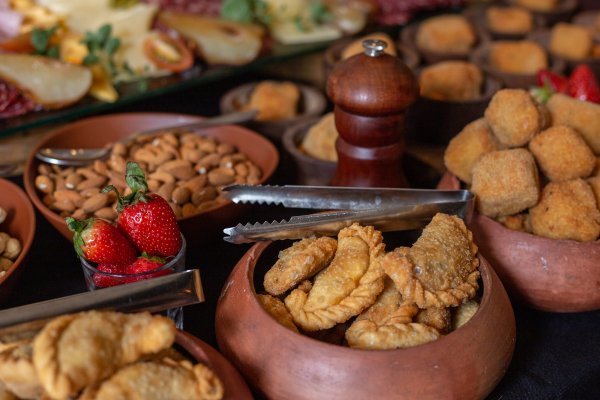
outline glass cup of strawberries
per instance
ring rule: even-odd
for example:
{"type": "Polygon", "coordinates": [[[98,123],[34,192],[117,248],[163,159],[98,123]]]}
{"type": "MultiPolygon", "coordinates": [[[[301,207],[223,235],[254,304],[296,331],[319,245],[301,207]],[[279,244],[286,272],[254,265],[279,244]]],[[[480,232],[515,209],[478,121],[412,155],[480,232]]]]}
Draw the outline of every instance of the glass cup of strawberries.
{"type": "MultiPolygon", "coordinates": [[[[91,218],[84,220],[76,220],[70,217],[66,218],[67,226],[74,232],[73,243],[81,262],[87,287],[92,290],[136,282],[161,276],[185,269],[186,242],[178,227],[176,217],[166,200],[156,194],[149,192],[143,171],[135,162],[128,162],[125,179],[132,192],[126,196],[121,196],[113,185],[102,189],[106,192],[113,190],[117,193],[117,208],[118,216],[116,224],[97,218],[91,218]]],[[[182,309],[169,310],[168,315],[174,319],[180,329],[182,325],[182,309]]]]}

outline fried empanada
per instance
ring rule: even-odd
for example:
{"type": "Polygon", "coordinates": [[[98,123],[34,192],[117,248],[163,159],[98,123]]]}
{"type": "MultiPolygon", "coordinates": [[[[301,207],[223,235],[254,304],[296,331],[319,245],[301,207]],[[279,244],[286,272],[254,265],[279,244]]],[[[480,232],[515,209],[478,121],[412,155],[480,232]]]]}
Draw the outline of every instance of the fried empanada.
{"type": "Polygon", "coordinates": [[[32,360],[32,346],[30,341],[23,341],[6,347],[0,354],[0,382],[4,383],[5,387],[19,398],[26,399],[36,399],[41,397],[44,391],[39,382],[37,376],[32,360]]]}
{"type": "Polygon", "coordinates": [[[264,288],[270,294],[275,295],[279,295],[293,288],[302,281],[311,277],[327,266],[333,258],[337,248],[337,242],[334,238],[326,237],[308,238],[296,242],[290,247],[280,252],[277,261],[264,276],[264,288]]]}
{"type": "Polygon", "coordinates": [[[311,331],[330,328],[338,323],[342,323],[361,312],[375,302],[384,285],[383,280],[384,274],[378,259],[384,254],[384,246],[381,233],[372,227],[362,227],[356,223],[351,226],[343,229],[338,233],[338,248],[330,265],[316,276],[312,288],[309,292],[298,289],[293,290],[285,299],[285,304],[291,314],[296,324],[306,331],[311,331]]]}
{"type": "Polygon", "coordinates": [[[440,308],[436,307],[430,307],[419,311],[415,317],[415,322],[419,323],[424,324],[433,328],[443,334],[448,333],[451,328],[451,314],[450,309],[443,307],[440,308]]]}
{"type": "Polygon", "coordinates": [[[176,329],[173,321],[161,316],[153,316],[149,313],[127,314],[105,311],[90,311],[76,314],[67,315],[56,318],[47,324],[33,341],[33,364],[39,380],[45,391],[53,398],[67,398],[76,394],[83,388],[111,375],[114,371],[122,366],[135,361],[144,355],[157,352],[171,346],[174,342],[176,329]]]}
{"type": "Polygon", "coordinates": [[[420,308],[457,306],[466,299],[473,298],[478,288],[478,280],[480,275],[478,269],[479,261],[476,256],[477,247],[473,242],[471,233],[459,217],[438,213],[425,228],[419,238],[411,248],[403,247],[398,248],[383,257],[381,263],[385,272],[394,282],[402,297],[404,302],[414,302],[420,308]]]}
{"type": "Polygon", "coordinates": [[[452,330],[456,330],[468,322],[474,315],[477,311],[479,307],[479,303],[475,300],[471,299],[455,308],[452,317],[452,330]]]}
{"type": "Polygon", "coordinates": [[[176,362],[167,358],[161,361],[141,362],[128,365],[118,370],[109,378],[98,385],[87,387],[79,400],[152,400],[156,399],[183,400],[195,399],[202,400],[215,400],[222,399],[224,392],[223,384],[213,371],[208,367],[202,364],[193,365],[188,361],[176,362]]]}
{"type": "Polygon", "coordinates": [[[282,325],[291,330],[295,332],[299,331],[294,323],[291,315],[285,306],[282,301],[277,298],[267,294],[257,294],[257,298],[263,309],[282,325]]]}

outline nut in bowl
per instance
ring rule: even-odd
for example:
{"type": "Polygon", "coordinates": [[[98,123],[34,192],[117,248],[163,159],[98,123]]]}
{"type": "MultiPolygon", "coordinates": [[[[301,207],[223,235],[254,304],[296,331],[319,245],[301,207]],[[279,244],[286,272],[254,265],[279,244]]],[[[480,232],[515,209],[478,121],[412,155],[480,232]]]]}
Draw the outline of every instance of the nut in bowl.
{"type": "Polygon", "coordinates": [[[457,189],[463,182],[477,197],[477,213],[472,222],[471,227],[482,252],[490,261],[511,293],[531,307],[547,311],[562,312],[576,312],[594,310],[600,308],[600,298],[595,279],[599,272],[597,258],[600,253],[600,212],[597,199],[600,180],[597,175],[599,143],[591,133],[600,115],[600,105],[580,100],[559,93],[552,95],[545,105],[537,103],[528,92],[518,89],[504,89],[495,95],[483,117],[469,124],[449,143],[444,156],[445,163],[450,173],[437,186],[442,189],[457,189]],[[547,115],[553,124],[549,127],[547,115]]]}
{"type": "Polygon", "coordinates": [[[412,247],[400,247],[386,253],[381,233],[371,227],[355,224],[340,231],[337,239],[326,237],[304,239],[282,251],[282,243],[261,242],[251,248],[236,266],[223,289],[217,308],[216,331],[220,348],[250,382],[268,398],[310,399],[315,398],[345,399],[384,398],[484,398],[501,378],[511,359],[515,341],[515,323],[510,302],[498,278],[483,258],[478,256],[462,220],[445,214],[437,214],[412,247]],[[450,320],[473,305],[469,320],[458,328],[450,326],[450,320]],[[452,240],[452,248],[432,245],[430,256],[419,257],[435,236],[441,244],[452,240]],[[458,262],[457,254],[470,254],[458,262]],[[440,256],[444,261],[437,264],[432,260],[440,256]],[[478,298],[479,307],[473,302],[467,299],[478,298]],[[268,344],[263,341],[266,334],[271,338],[268,344]],[[339,278],[344,285],[333,284],[339,278]],[[455,280],[449,287],[446,279],[455,280]],[[420,310],[432,306],[437,309],[420,310]]]}
{"type": "Polygon", "coordinates": [[[229,202],[220,199],[219,188],[231,179],[236,180],[236,176],[244,175],[247,182],[264,183],[273,173],[280,158],[275,147],[259,134],[238,126],[229,125],[203,129],[196,133],[165,132],[123,143],[131,134],[149,129],[201,121],[201,117],[178,114],[144,113],[127,113],[90,118],[62,126],[47,135],[38,145],[29,158],[24,173],[25,188],[35,206],[62,235],[70,239],[72,235],[64,222],[64,217],[70,216],[81,219],[91,216],[112,220],[116,217],[114,208],[116,197],[109,193],[100,193],[100,189],[110,183],[120,189],[125,189],[124,174],[125,162],[130,159],[139,161],[141,166],[146,168],[150,189],[160,194],[169,201],[177,216],[181,230],[187,238],[205,237],[209,233],[207,228],[224,225],[239,212],[244,210],[235,207],[229,202]],[[42,148],[97,148],[113,144],[111,157],[106,161],[98,161],[87,167],[75,168],[62,168],[44,163],[35,158],[35,152],[42,148]]]}
{"type": "Polygon", "coordinates": [[[34,210],[29,199],[23,190],[15,184],[5,179],[0,179],[0,221],[0,301],[6,300],[20,273],[20,268],[23,264],[34,239],[36,223],[34,210]]]}
{"type": "Polygon", "coordinates": [[[322,114],[325,110],[327,101],[323,93],[310,85],[285,81],[266,80],[242,85],[231,90],[224,94],[220,101],[220,108],[222,113],[226,113],[251,109],[258,109],[258,116],[252,121],[247,125],[275,141],[280,141],[285,130],[289,125],[322,114]]]}

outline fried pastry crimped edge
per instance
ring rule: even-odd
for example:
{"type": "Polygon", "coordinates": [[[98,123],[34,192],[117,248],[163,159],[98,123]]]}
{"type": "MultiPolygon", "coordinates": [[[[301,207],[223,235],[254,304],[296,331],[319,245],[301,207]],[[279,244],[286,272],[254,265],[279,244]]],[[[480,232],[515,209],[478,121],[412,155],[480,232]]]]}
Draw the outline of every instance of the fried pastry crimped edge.
{"type": "Polygon", "coordinates": [[[433,267],[443,268],[447,273],[447,280],[454,282],[449,288],[428,289],[427,285],[421,280],[417,271],[422,270],[420,266],[416,266],[411,258],[411,248],[405,247],[400,247],[386,254],[381,261],[382,267],[386,274],[391,278],[402,295],[404,301],[413,302],[420,308],[457,306],[468,299],[474,297],[478,289],[478,282],[480,275],[478,268],[477,247],[473,242],[472,234],[466,227],[460,218],[438,213],[424,230],[421,236],[413,246],[413,248],[419,246],[419,242],[424,240],[435,242],[442,249],[453,248],[453,241],[469,242],[468,255],[447,253],[443,254],[444,259],[433,259],[427,261],[436,262],[433,267]],[[450,229],[443,229],[444,226],[455,225],[450,229]],[[454,235],[439,234],[452,231],[454,235]],[[459,262],[463,265],[452,265],[459,262]],[[461,280],[456,284],[454,280],[461,280]]]}
{"type": "Polygon", "coordinates": [[[32,361],[32,349],[30,340],[25,340],[20,342],[15,342],[8,345],[0,353],[0,385],[3,383],[6,389],[15,395],[19,398],[30,399],[39,398],[43,395],[44,391],[39,382],[32,361]]]}
{"type": "Polygon", "coordinates": [[[355,223],[349,227],[342,229],[338,235],[338,249],[330,266],[318,274],[309,293],[296,288],[285,299],[285,304],[292,315],[295,323],[307,331],[312,331],[331,328],[337,323],[341,323],[358,314],[375,302],[375,300],[384,287],[383,279],[384,275],[379,259],[384,253],[385,247],[381,233],[371,226],[363,227],[355,223]],[[344,247],[347,239],[360,238],[368,247],[368,265],[365,272],[360,278],[357,285],[338,302],[331,304],[322,304],[320,308],[305,309],[311,292],[321,290],[333,285],[333,281],[351,278],[344,276],[344,265],[335,266],[346,249],[344,247]],[[326,272],[333,266],[340,276],[332,276],[326,272]]]}

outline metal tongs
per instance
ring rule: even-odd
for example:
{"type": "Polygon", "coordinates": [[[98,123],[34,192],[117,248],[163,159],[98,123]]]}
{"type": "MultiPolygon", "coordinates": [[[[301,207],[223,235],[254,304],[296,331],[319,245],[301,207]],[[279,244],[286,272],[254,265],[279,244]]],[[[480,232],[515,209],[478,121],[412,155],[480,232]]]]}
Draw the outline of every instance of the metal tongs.
{"type": "Polygon", "coordinates": [[[224,229],[224,240],[235,244],[266,240],[298,239],[314,235],[335,236],[339,230],[355,222],[365,225],[372,225],[382,231],[392,231],[418,229],[423,227],[439,212],[456,215],[469,222],[474,206],[474,195],[467,190],[396,189],[313,186],[284,186],[233,185],[223,188],[223,196],[237,203],[280,205],[291,208],[338,210],[291,217],[288,221],[284,220],[241,225],[224,229]]]}

